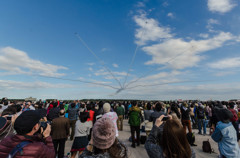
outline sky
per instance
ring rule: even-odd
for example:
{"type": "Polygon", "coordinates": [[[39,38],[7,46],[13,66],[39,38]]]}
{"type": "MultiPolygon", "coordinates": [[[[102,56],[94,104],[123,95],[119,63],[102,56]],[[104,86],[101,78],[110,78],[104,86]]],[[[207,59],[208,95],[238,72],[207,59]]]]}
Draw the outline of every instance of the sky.
{"type": "Polygon", "coordinates": [[[140,1],[132,0],[78,0],[59,0],[45,1],[14,0],[10,1],[0,1],[0,97],[17,98],[35,97],[39,99],[55,98],[60,99],[128,99],[158,100],[193,99],[208,100],[219,100],[240,99],[240,0],[188,0],[184,1],[174,0],[144,0],[140,1]]]}

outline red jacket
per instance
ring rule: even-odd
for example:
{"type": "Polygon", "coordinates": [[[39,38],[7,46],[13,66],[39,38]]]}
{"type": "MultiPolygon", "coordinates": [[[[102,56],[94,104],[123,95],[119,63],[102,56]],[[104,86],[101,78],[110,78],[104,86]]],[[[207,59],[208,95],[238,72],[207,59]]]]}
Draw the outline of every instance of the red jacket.
{"type": "Polygon", "coordinates": [[[8,155],[12,150],[14,148],[20,143],[24,141],[29,141],[32,142],[23,148],[23,153],[21,156],[19,152],[16,154],[14,158],[25,158],[23,157],[32,158],[55,158],[55,152],[54,147],[52,142],[52,138],[50,136],[45,139],[45,144],[44,144],[39,137],[35,136],[27,138],[25,136],[19,135],[13,135],[15,136],[10,136],[4,139],[0,142],[0,158],[6,158],[8,155]]]}

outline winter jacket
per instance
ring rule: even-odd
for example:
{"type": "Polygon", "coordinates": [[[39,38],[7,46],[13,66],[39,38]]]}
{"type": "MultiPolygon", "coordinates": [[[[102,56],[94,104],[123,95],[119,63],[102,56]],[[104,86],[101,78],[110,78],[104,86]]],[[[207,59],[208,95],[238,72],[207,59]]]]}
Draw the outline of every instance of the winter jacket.
{"type": "Polygon", "coordinates": [[[141,122],[141,112],[140,108],[136,107],[131,107],[129,110],[129,119],[128,124],[129,122],[130,126],[140,126],[141,122]]]}
{"type": "MultiPolygon", "coordinates": [[[[167,158],[164,155],[162,148],[157,143],[158,139],[157,141],[157,138],[162,135],[161,134],[163,129],[163,125],[162,125],[159,127],[158,127],[154,125],[151,131],[149,136],[148,137],[146,142],[145,143],[145,148],[147,152],[149,157],[152,158],[167,158]]],[[[191,158],[195,158],[196,157],[195,153],[193,149],[190,150],[192,150],[192,154],[191,158]]]]}
{"type": "Polygon", "coordinates": [[[190,115],[191,109],[189,108],[183,107],[182,105],[181,110],[181,115],[182,113],[181,117],[182,115],[182,120],[190,120],[190,115]]]}
{"type": "Polygon", "coordinates": [[[123,115],[124,115],[124,108],[122,106],[118,106],[120,107],[117,107],[116,112],[118,116],[123,115]]]}
{"type": "Polygon", "coordinates": [[[223,155],[228,158],[239,158],[240,156],[240,151],[237,140],[236,131],[233,126],[231,122],[227,123],[224,123],[220,121],[217,124],[216,128],[214,132],[211,137],[216,142],[218,142],[219,152],[220,150],[221,155],[223,155]]]}
{"type": "Polygon", "coordinates": [[[77,105],[73,107],[72,108],[71,103],[68,107],[68,116],[69,120],[77,120],[78,114],[79,109],[77,105]]]}
{"type": "Polygon", "coordinates": [[[11,136],[7,137],[1,141],[0,146],[0,157],[2,158],[6,158],[8,155],[12,150],[14,148],[20,143],[24,141],[30,141],[31,143],[24,147],[23,150],[22,155],[18,152],[14,158],[26,158],[24,157],[31,158],[55,158],[55,154],[54,147],[52,142],[52,138],[50,136],[45,139],[44,138],[44,143],[38,136],[34,136],[30,137],[31,136],[13,135],[15,136],[11,136]]]}

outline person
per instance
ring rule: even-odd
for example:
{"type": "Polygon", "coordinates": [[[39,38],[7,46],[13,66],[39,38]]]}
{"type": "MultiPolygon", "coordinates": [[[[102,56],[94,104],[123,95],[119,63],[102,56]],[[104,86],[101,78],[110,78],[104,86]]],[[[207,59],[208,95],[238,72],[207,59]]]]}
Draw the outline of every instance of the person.
{"type": "Polygon", "coordinates": [[[192,129],[191,125],[190,116],[191,109],[190,108],[186,102],[183,102],[182,106],[181,107],[182,124],[186,134],[186,127],[188,128],[188,132],[191,133],[192,133],[192,129]]]}
{"type": "Polygon", "coordinates": [[[137,146],[141,145],[140,144],[140,132],[141,116],[141,111],[139,107],[137,106],[137,102],[135,101],[134,100],[131,104],[132,107],[129,110],[129,119],[128,123],[130,124],[131,135],[132,141],[132,145],[130,145],[134,148],[136,147],[135,144],[135,130],[136,132],[137,142],[137,146]]]}
{"type": "Polygon", "coordinates": [[[123,145],[118,139],[117,140],[115,127],[112,121],[108,118],[99,118],[95,123],[93,127],[93,131],[92,138],[90,142],[87,146],[85,150],[83,152],[79,157],[80,158],[128,158],[127,149],[125,145],[123,145]]]}
{"type": "Polygon", "coordinates": [[[75,129],[75,125],[77,120],[78,114],[78,110],[79,110],[77,106],[76,107],[76,103],[71,103],[71,104],[68,108],[68,117],[70,121],[70,125],[71,131],[70,140],[73,140],[75,129]]]}
{"type": "Polygon", "coordinates": [[[233,125],[233,127],[234,127],[236,131],[237,139],[239,142],[239,127],[238,116],[236,110],[234,109],[235,107],[235,103],[234,102],[230,102],[229,105],[229,110],[232,112],[233,116],[231,119],[231,121],[233,125]]]}
{"type": "Polygon", "coordinates": [[[59,103],[55,102],[53,103],[53,107],[49,112],[47,116],[47,120],[49,121],[53,121],[52,120],[59,117],[59,113],[60,109],[58,106],[58,104],[59,103]]]}
{"type": "Polygon", "coordinates": [[[150,122],[154,122],[152,123],[155,124],[156,119],[160,117],[161,115],[165,115],[165,114],[162,110],[163,103],[161,102],[157,102],[155,105],[154,111],[155,110],[151,115],[149,119],[150,122]]]}
{"type": "Polygon", "coordinates": [[[196,114],[198,121],[198,130],[199,130],[198,134],[202,134],[201,130],[202,130],[203,127],[203,135],[206,135],[206,127],[207,123],[206,116],[205,112],[204,107],[201,103],[199,103],[197,109],[196,107],[196,112],[197,116],[196,114]]]}
{"type": "Polygon", "coordinates": [[[216,116],[218,120],[215,130],[211,136],[214,141],[218,143],[218,146],[221,158],[239,158],[240,156],[240,151],[239,146],[237,140],[236,131],[233,126],[230,120],[233,116],[232,112],[228,110],[229,109],[215,107],[214,109],[216,113],[216,116]]]}
{"type": "Polygon", "coordinates": [[[118,130],[122,131],[123,130],[123,126],[124,112],[124,108],[117,103],[117,107],[116,112],[118,117],[117,122],[117,124],[118,130]]]}
{"type": "Polygon", "coordinates": [[[92,123],[86,120],[89,118],[89,113],[87,112],[80,112],[79,119],[76,123],[74,139],[71,150],[71,158],[75,158],[75,157],[77,154],[78,151],[80,156],[81,154],[85,148],[88,144],[88,135],[90,134],[90,130],[92,127],[92,123]]]}
{"type": "Polygon", "coordinates": [[[103,114],[102,118],[109,118],[113,123],[115,127],[116,131],[116,135],[118,138],[118,134],[117,121],[118,117],[116,113],[117,112],[111,112],[111,105],[108,103],[104,103],[103,108],[104,112],[104,116],[103,114]]]}
{"type": "Polygon", "coordinates": [[[59,113],[59,117],[52,120],[51,129],[51,134],[53,141],[55,152],[58,157],[59,158],[63,158],[64,156],[64,152],[66,139],[67,139],[70,132],[69,130],[70,128],[70,123],[69,119],[64,117],[65,113],[64,109],[61,109],[59,113]]]}
{"type": "Polygon", "coordinates": [[[152,158],[195,158],[196,156],[194,151],[190,146],[185,135],[185,132],[180,122],[174,119],[170,116],[166,123],[163,122],[163,117],[164,119],[165,115],[161,115],[156,121],[150,133],[150,134],[145,143],[145,148],[149,157],[152,158]]]}
{"type": "Polygon", "coordinates": [[[152,110],[152,106],[150,102],[148,102],[147,105],[147,110],[144,110],[144,118],[145,128],[146,136],[148,136],[149,135],[153,125],[153,123],[149,121],[151,114],[155,111],[152,110]]]}
{"type": "Polygon", "coordinates": [[[26,158],[24,157],[33,158],[55,158],[55,153],[54,148],[50,134],[51,130],[51,127],[48,123],[45,130],[41,127],[39,122],[41,118],[38,112],[37,112],[33,110],[23,112],[20,116],[18,116],[14,124],[14,128],[17,134],[4,138],[0,143],[0,157],[3,158],[8,157],[9,153],[18,145],[23,142],[30,142],[26,146],[22,148],[22,152],[17,152],[16,155],[17,158],[26,158]],[[36,135],[36,134],[40,129],[41,133],[42,137],[40,135],[36,135]]]}
{"type": "Polygon", "coordinates": [[[36,104],[38,105],[38,109],[36,111],[40,114],[41,118],[45,120],[46,122],[47,120],[47,111],[44,107],[43,109],[43,103],[39,102],[36,104]]]}
{"type": "Polygon", "coordinates": [[[103,116],[104,114],[103,106],[103,102],[101,100],[98,104],[98,109],[94,114],[94,116],[93,125],[96,121],[97,120],[103,116]]]}

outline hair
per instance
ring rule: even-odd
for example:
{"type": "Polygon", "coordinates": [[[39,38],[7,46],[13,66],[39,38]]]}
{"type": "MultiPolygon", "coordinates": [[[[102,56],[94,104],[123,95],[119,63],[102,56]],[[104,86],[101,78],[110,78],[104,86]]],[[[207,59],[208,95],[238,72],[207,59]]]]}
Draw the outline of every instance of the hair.
{"type": "Polygon", "coordinates": [[[16,104],[11,106],[15,108],[17,113],[21,111],[22,108],[20,104],[16,104]]]}
{"type": "Polygon", "coordinates": [[[191,156],[191,149],[186,136],[183,128],[180,123],[176,120],[167,120],[163,128],[163,132],[161,144],[160,144],[163,150],[163,151],[167,158],[190,158],[191,156]]]}
{"type": "Polygon", "coordinates": [[[106,149],[99,149],[94,146],[93,150],[94,154],[99,154],[107,152],[111,158],[123,158],[127,157],[127,148],[116,138],[113,144],[110,148],[106,149]]]}
{"type": "Polygon", "coordinates": [[[235,103],[234,102],[230,102],[229,105],[231,109],[233,109],[235,105],[235,103]]]}
{"type": "Polygon", "coordinates": [[[88,112],[90,110],[92,110],[92,104],[87,104],[87,108],[88,112]]]}
{"type": "Polygon", "coordinates": [[[131,102],[132,106],[136,106],[137,105],[137,101],[133,101],[131,102]]]}
{"type": "Polygon", "coordinates": [[[89,113],[87,112],[80,112],[79,118],[80,120],[80,122],[85,123],[89,117],[89,113]]]}
{"type": "Polygon", "coordinates": [[[99,109],[102,108],[104,103],[102,102],[104,101],[101,101],[97,104],[99,105],[99,109]]]}
{"type": "Polygon", "coordinates": [[[173,104],[170,109],[171,109],[172,112],[176,113],[177,116],[180,120],[181,116],[181,115],[176,104],[173,104]]]}
{"type": "Polygon", "coordinates": [[[11,106],[10,105],[7,109],[3,110],[2,114],[1,115],[1,116],[8,115],[13,115],[17,113],[17,111],[15,107],[11,106]]]}
{"type": "Polygon", "coordinates": [[[64,116],[65,112],[64,109],[61,109],[59,112],[59,116],[64,116]]]}
{"type": "Polygon", "coordinates": [[[151,104],[149,101],[147,104],[147,110],[151,110],[152,105],[151,104]]]}
{"type": "Polygon", "coordinates": [[[58,106],[58,102],[54,102],[53,105],[54,108],[58,106]]]}
{"type": "Polygon", "coordinates": [[[71,103],[71,107],[74,108],[76,105],[76,103],[71,103]]]}
{"type": "Polygon", "coordinates": [[[158,112],[160,112],[162,108],[162,104],[160,102],[157,102],[156,106],[155,104],[155,110],[158,112]]]}

